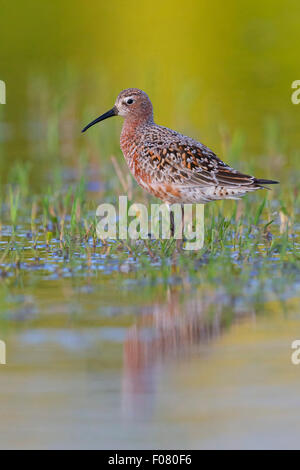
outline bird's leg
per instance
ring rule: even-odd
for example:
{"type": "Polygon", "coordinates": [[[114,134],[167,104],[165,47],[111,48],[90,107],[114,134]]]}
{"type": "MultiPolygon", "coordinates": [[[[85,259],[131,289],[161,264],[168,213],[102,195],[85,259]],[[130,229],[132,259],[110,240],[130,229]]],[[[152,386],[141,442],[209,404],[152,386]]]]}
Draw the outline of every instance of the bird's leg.
{"type": "Polygon", "coordinates": [[[168,209],[170,216],[170,234],[171,238],[174,238],[175,232],[175,224],[174,213],[171,209],[171,203],[167,203],[167,202],[165,203],[168,209]]]}
{"type": "Polygon", "coordinates": [[[170,211],[170,234],[172,238],[174,238],[175,232],[175,227],[174,212],[172,211],[170,211]]]}
{"type": "Polygon", "coordinates": [[[176,247],[179,252],[180,250],[181,252],[182,248],[184,233],[184,204],[181,204],[181,238],[177,239],[176,242],[176,247]]]}
{"type": "MultiPolygon", "coordinates": [[[[176,246],[178,251],[181,251],[184,233],[184,204],[181,204],[181,237],[178,239],[176,239],[176,246]]],[[[174,213],[171,209],[171,204],[167,204],[168,210],[169,208],[170,218],[170,234],[173,239],[175,235],[175,222],[174,213]]]]}
{"type": "Polygon", "coordinates": [[[181,224],[182,237],[182,241],[184,238],[184,204],[181,205],[182,216],[181,220],[182,226],[181,224]]]}

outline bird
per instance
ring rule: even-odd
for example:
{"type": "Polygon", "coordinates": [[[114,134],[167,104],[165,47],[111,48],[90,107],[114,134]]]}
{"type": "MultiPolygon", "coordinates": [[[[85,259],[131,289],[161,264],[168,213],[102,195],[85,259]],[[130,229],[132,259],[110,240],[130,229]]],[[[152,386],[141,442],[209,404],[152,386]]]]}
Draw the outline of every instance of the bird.
{"type": "Polygon", "coordinates": [[[260,189],[269,189],[264,185],[277,184],[278,181],[257,178],[240,172],[225,163],[208,147],[194,139],[169,128],[159,125],[154,122],[152,103],[145,92],[137,88],[129,88],[120,92],[112,109],[103,114],[88,124],[82,131],[82,133],[97,123],[113,116],[120,116],[124,118],[120,139],[120,147],[130,170],[136,181],[142,188],[161,200],[170,207],[173,204],[205,204],[212,201],[227,199],[239,199],[247,193],[260,189]]]}

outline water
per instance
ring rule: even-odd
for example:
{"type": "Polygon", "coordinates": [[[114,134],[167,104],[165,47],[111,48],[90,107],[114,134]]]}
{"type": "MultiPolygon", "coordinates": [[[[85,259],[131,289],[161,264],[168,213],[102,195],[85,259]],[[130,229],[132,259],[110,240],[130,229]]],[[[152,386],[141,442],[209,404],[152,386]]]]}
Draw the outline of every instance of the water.
{"type": "MultiPolygon", "coordinates": [[[[2,284],[1,297],[1,338],[7,345],[7,365],[0,365],[0,407],[2,419],[0,424],[1,448],[77,449],[102,448],[124,449],[197,448],[297,448],[300,428],[299,368],[291,362],[291,344],[299,330],[299,278],[278,293],[273,284],[267,281],[263,300],[258,297],[256,281],[246,281],[246,291],[231,295],[225,284],[200,284],[181,271],[164,283],[157,272],[156,282],[138,277],[139,266],[132,261],[133,271],[123,270],[124,262],[115,255],[110,262],[96,252],[92,255],[91,268],[87,273],[79,256],[74,262],[66,260],[52,245],[51,251],[39,241],[37,249],[39,259],[32,257],[28,227],[19,226],[17,241],[25,247],[25,257],[16,275],[17,266],[12,266],[2,284]],[[4,284],[16,276],[8,290],[4,284]]],[[[2,230],[8,238],[11,234],[8,227],[2,230]]]]}
{"type": "Polygon", "coordinates": [[[73,288],[66,283],[61,291],[54,281],[48,281],[46,290],[41,285],[38,295],[19,301],[28,306],[14,316],[15,327],[0,332],[7,345],[7,366],[1,366],[0,384],[0,403],[2,420],[0,426],[1,448],[176,448],[298,448],[299,417],[299,368],[291,363],[291,341],[296,338],[299,327],[299,298],[291,298],[283,313],[277,314],[278,304],[273,301],[266,304],[267,312],[240,311],[231,305],[221,296],[217,298],[207,297],[201,287],[179,303],[182,288],[167,288],[165,301],[142,302],[124,308],[124,315],[120,314],[120,307],[112,302],[108,310],[99,292],[73,288]],[[232,322],[225,321],[233,314],[232,322]]]}

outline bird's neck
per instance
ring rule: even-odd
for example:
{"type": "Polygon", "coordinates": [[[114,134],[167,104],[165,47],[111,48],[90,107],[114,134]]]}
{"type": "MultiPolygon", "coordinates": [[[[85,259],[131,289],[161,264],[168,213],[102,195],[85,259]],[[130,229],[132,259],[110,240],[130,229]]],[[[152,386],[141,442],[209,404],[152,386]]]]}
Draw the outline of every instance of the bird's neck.
{"type": "Polygon", "coordinates": [[[154,124],[153,119],[144,121],[139,120],[127,119],[124,122],[120,138],[120,146],[124,156],[132,172],[134,173],[135,158],[137,150],[146,132],[148,127],[154,124]]]}
{"type": "Polygon", "coordinates": [[[153,116],[149,116],[142,118],[139,116],[130,116],[125,119],[123,125],[121,135],[121,142],[124,137],[127,140],[131,138],[134,139],[139,131],[148,126],[154,125],[153,116]]]}

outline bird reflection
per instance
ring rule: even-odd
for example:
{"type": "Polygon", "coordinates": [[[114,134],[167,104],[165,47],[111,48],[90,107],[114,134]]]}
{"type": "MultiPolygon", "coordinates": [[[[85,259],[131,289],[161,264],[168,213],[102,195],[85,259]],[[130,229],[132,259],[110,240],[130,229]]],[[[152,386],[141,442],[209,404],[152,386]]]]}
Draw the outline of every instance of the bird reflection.
{"type": "MultiPolygon", "coordinates": [[[[224,327],[224,312],[228,303],[223,295],[218,296],[210,294],[204,297],[200,292],[190,296],[189,300],[182,301],[182,288],[172,287],[168,290],[166,303],[157,303],[143,309],[135,325],[128,329],[124,344],[123,359],[122,407],[125,415],[137,418],[142,418],[151,413],[153,408],[157,376],[163,372],[166,365],[175,359],[179,360],[197,352],[197,347],[208,343],[220,336],[224,327]]],[[[184,298],[188,297],[185,292],[184,298]]]]}

